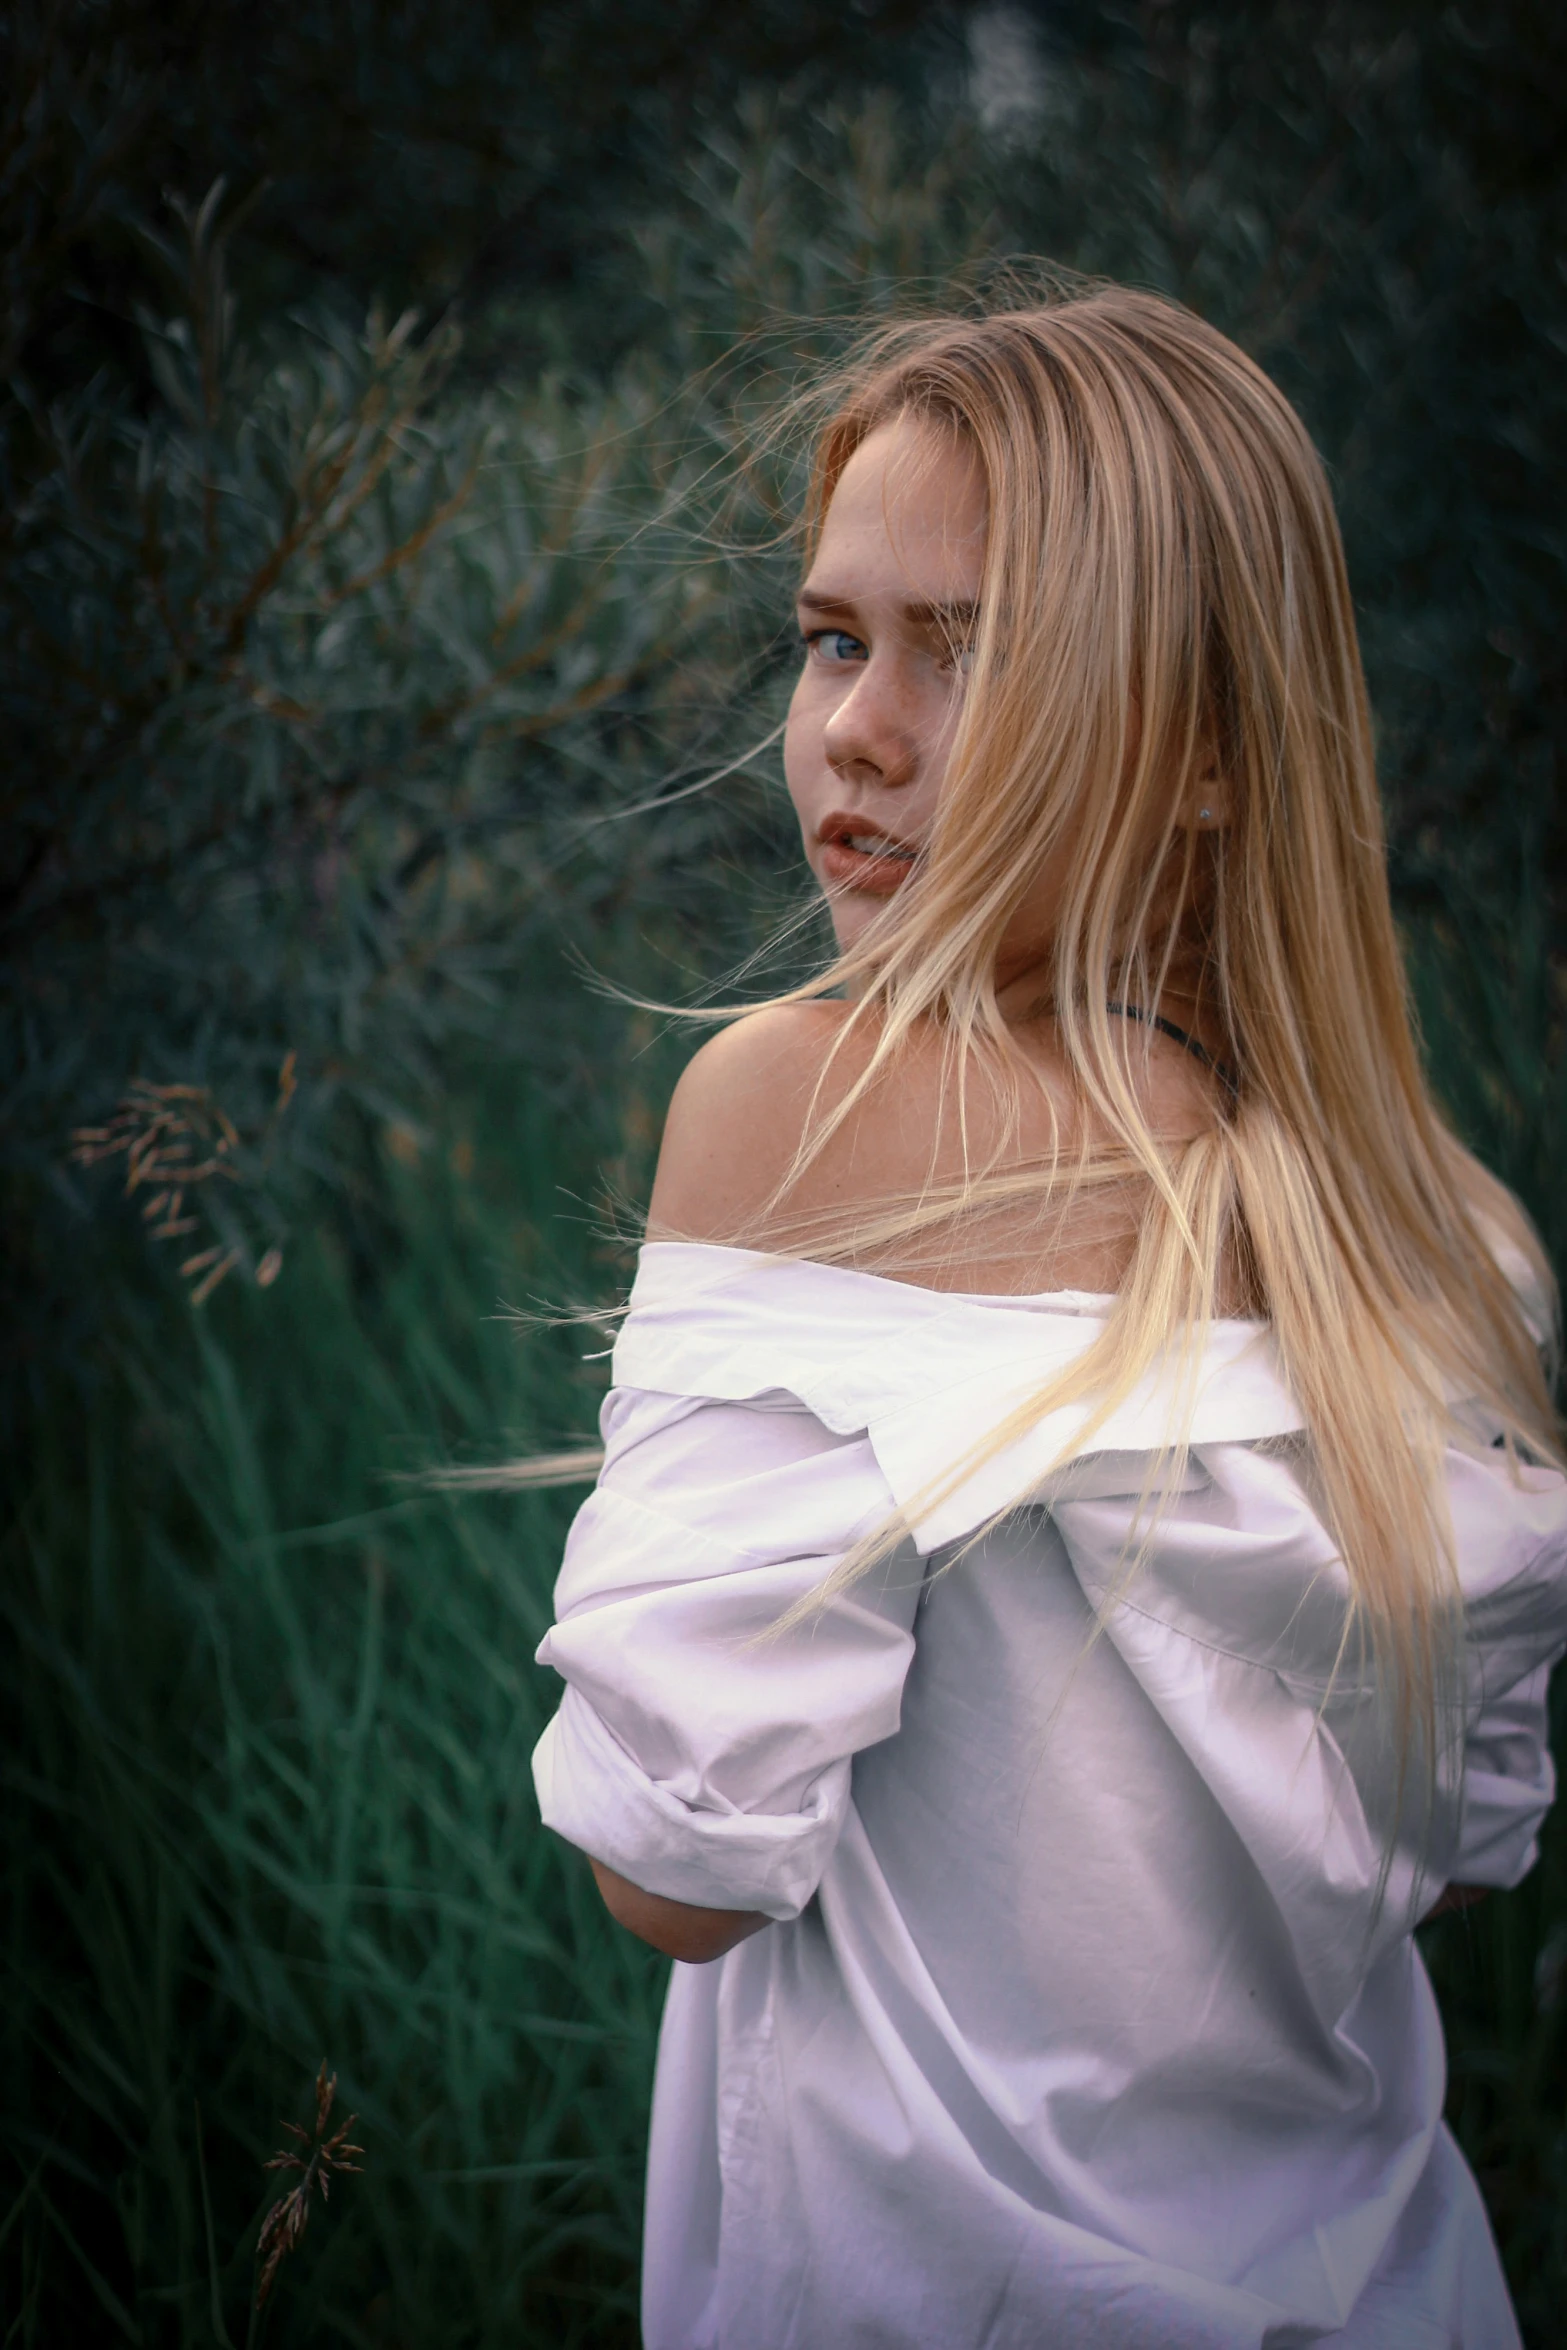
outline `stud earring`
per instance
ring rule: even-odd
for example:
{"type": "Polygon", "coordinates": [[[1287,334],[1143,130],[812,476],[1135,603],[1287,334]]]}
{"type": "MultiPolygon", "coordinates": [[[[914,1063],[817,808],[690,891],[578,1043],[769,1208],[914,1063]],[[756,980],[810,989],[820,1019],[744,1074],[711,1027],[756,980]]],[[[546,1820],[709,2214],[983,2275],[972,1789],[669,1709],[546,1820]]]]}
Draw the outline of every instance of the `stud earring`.
{"type": "Polygon", "coordinates": [[[1212,812],[1209,807],[1205,806],[1199,809],[1198,813],[1200,822],[1207,822],[1211,820],[1212,812]]]}

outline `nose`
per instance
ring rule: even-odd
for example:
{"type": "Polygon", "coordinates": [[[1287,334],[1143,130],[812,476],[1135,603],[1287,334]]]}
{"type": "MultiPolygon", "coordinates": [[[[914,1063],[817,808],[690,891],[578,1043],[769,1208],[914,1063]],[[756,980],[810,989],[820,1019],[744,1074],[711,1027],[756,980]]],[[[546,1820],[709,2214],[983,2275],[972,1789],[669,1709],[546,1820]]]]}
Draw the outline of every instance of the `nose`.
{"type": "Polygon", "coordinates": [[[889,674],[874,657],[862,669],[851,691],[843,697],[825,724],[822,741],[827,764],[846,781],[896,788],[914,782],[918,765],[917,745],[905,713],[899,710],[889,674]]]}

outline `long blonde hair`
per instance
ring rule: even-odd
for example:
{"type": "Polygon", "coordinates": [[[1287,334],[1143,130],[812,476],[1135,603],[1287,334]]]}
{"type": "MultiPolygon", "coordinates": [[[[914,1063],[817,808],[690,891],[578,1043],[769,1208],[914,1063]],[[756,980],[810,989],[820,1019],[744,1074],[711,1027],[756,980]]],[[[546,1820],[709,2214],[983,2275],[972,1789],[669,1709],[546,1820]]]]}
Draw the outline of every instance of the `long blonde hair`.
{"type": "MultiPolygon", "coordinates": [[[[905,417],[958,437],[979,460],[990,522],[964,709],[921,867],[867,934],[793,999],[841,988],[852,998],[843,1033],[868,1039],[856,1078],[803,1143],[798,1168],[933,1021],[959,1088],[971,1063],[1004,1070],[1018,1061],[996,998],[996,951],[1032,876],[1064,848],[1068,871],[1053,941],[1052,1007],[1066,1059],[1117,1160],[1143,1170],[1148,1199],[1128,1274],[1100,1342],[1022,1417],[1089,1395],[1107,1413],[1175,1342],[1192,1358],[1219,1296],[1221,1264],[1241,1265],[1251,1307],[1266,1318],[1313,1443],[1316,1483],[1348,1576],[1352,1610],[1394,1687],[1401,1752],[1431,1715],[1458,1598],[1440,1455],[1479,1415],[1511,1447],[1554,1458],[1555,1425],[1539,1339],[1497,1250],[1549,1301],[1550,1273],[1522,1210],[1446,1128],[1423,1080],[1390,902],[1371,728],[1340,535],[1321,461],[1286,398],[1236,346],[1181,306],[1146,293],[1101,285],[1040,306],[899,324],[871,338],[832,380],[815,451],[804,533],[812,546],[846,463],[872,431],[905,417]],[[1224,1029],[1237,1086],[1211,1130],[1173,1150],[1147,1128],[1110,1001],[1157,1002],[1173,939],[1200,902],[1205,940],[1203,991],[1224,1029]],[[1201,835],[1178,820],[1193,783],[1214,773],[1224,821],[1201,835]]],[[[994,1188],[978,1168],[955,1206],[981,1207],[994,1188]]],[[[1040,1190],[1085,1179],[1082,1164],[1029,1177],[1040,1190]]]]}

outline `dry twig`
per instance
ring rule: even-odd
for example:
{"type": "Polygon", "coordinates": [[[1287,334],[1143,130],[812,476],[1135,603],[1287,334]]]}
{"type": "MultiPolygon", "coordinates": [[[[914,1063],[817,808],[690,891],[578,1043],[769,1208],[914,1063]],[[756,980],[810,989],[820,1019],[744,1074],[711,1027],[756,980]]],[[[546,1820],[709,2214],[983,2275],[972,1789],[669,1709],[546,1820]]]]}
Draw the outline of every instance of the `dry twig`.
{"type": "MultiPolygon", "coordinates": [[[[215,1179],[243,1181],[236,1158],[242,1138],[208,1087],[186,1084],[159,1085],[137,1078],[104,1126],[80,1127],[73,1132],[71,1157],[84,1168],[118,1156],[126,1162],[126,1195],[148,1192],[141,1212],[155,1240],[184,1238],[201,1230],[201,1218],[187,1209],[186,1194],[215,1179]]],[[[178,1267],[182,1277],[195,1283],[191,1302],[200,1306],[241,1259],[241,1249],[219,1242],[186,1256],[178,1267]]],[[[282,1064],[272,1122],[284,1113],[296,1088],[296,1055],[290,1050],[282,1064]]],[[[255,1268],[257,1285],[268,1288],[282,1266],[281,1250],[269,1247],[255,1268]]]]}
{"type": "Polygon", "coordinates": [[[281,2125],[298,2141],[300,2150],[280,2149],[263,2166],[269,2170],[294,2170],[301,2174],[297,2183],[271,2207],[262,2223],[257,2244],[257,2311],[263,2308],[281,2263],[301,2242],[309,2218],[312,2193],[318,2190],[323,2204],[328,2201],[331,2175],[361,2172],[363,2165],[347,2158],[364,2153],[363,2147],[348,2141],[358,2116],[352,2114],[331,2135],[327,2134],[338,2080],[334,2072],[329,2078],[324,2058],[315,2081],[316,2115],[311,2131],[287,2120],[281,2125]]]}

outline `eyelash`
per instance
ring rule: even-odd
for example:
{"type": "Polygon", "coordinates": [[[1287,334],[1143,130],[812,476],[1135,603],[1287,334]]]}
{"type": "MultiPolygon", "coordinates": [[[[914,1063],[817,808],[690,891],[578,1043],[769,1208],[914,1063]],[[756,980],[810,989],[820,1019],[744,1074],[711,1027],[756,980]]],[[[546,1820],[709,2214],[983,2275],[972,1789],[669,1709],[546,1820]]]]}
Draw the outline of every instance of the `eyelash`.
{"type": "MultiPolygon", "coordinates": [[[[851,632],[836,628],[824,628],[803,632],[803,642],[808,654],[826,639],[839,638],[859,648],[860,655],[868,656],[869,647],[851,632]]],[[[958,645],[949,648],[948,661],[957,675],[966,675],[972,664],[972,646],[958,645]]],[[[843,665],[855,665],[850,661],[843,665]]]]}
{"type": "Polygon", "coordinates": [[[805,632],[803,640],[808,653],[829,638],[837,638],[857,647],[862,655],[868,651],[863,642],[848,631],[835,628],[825,628],[805,632]]]}

